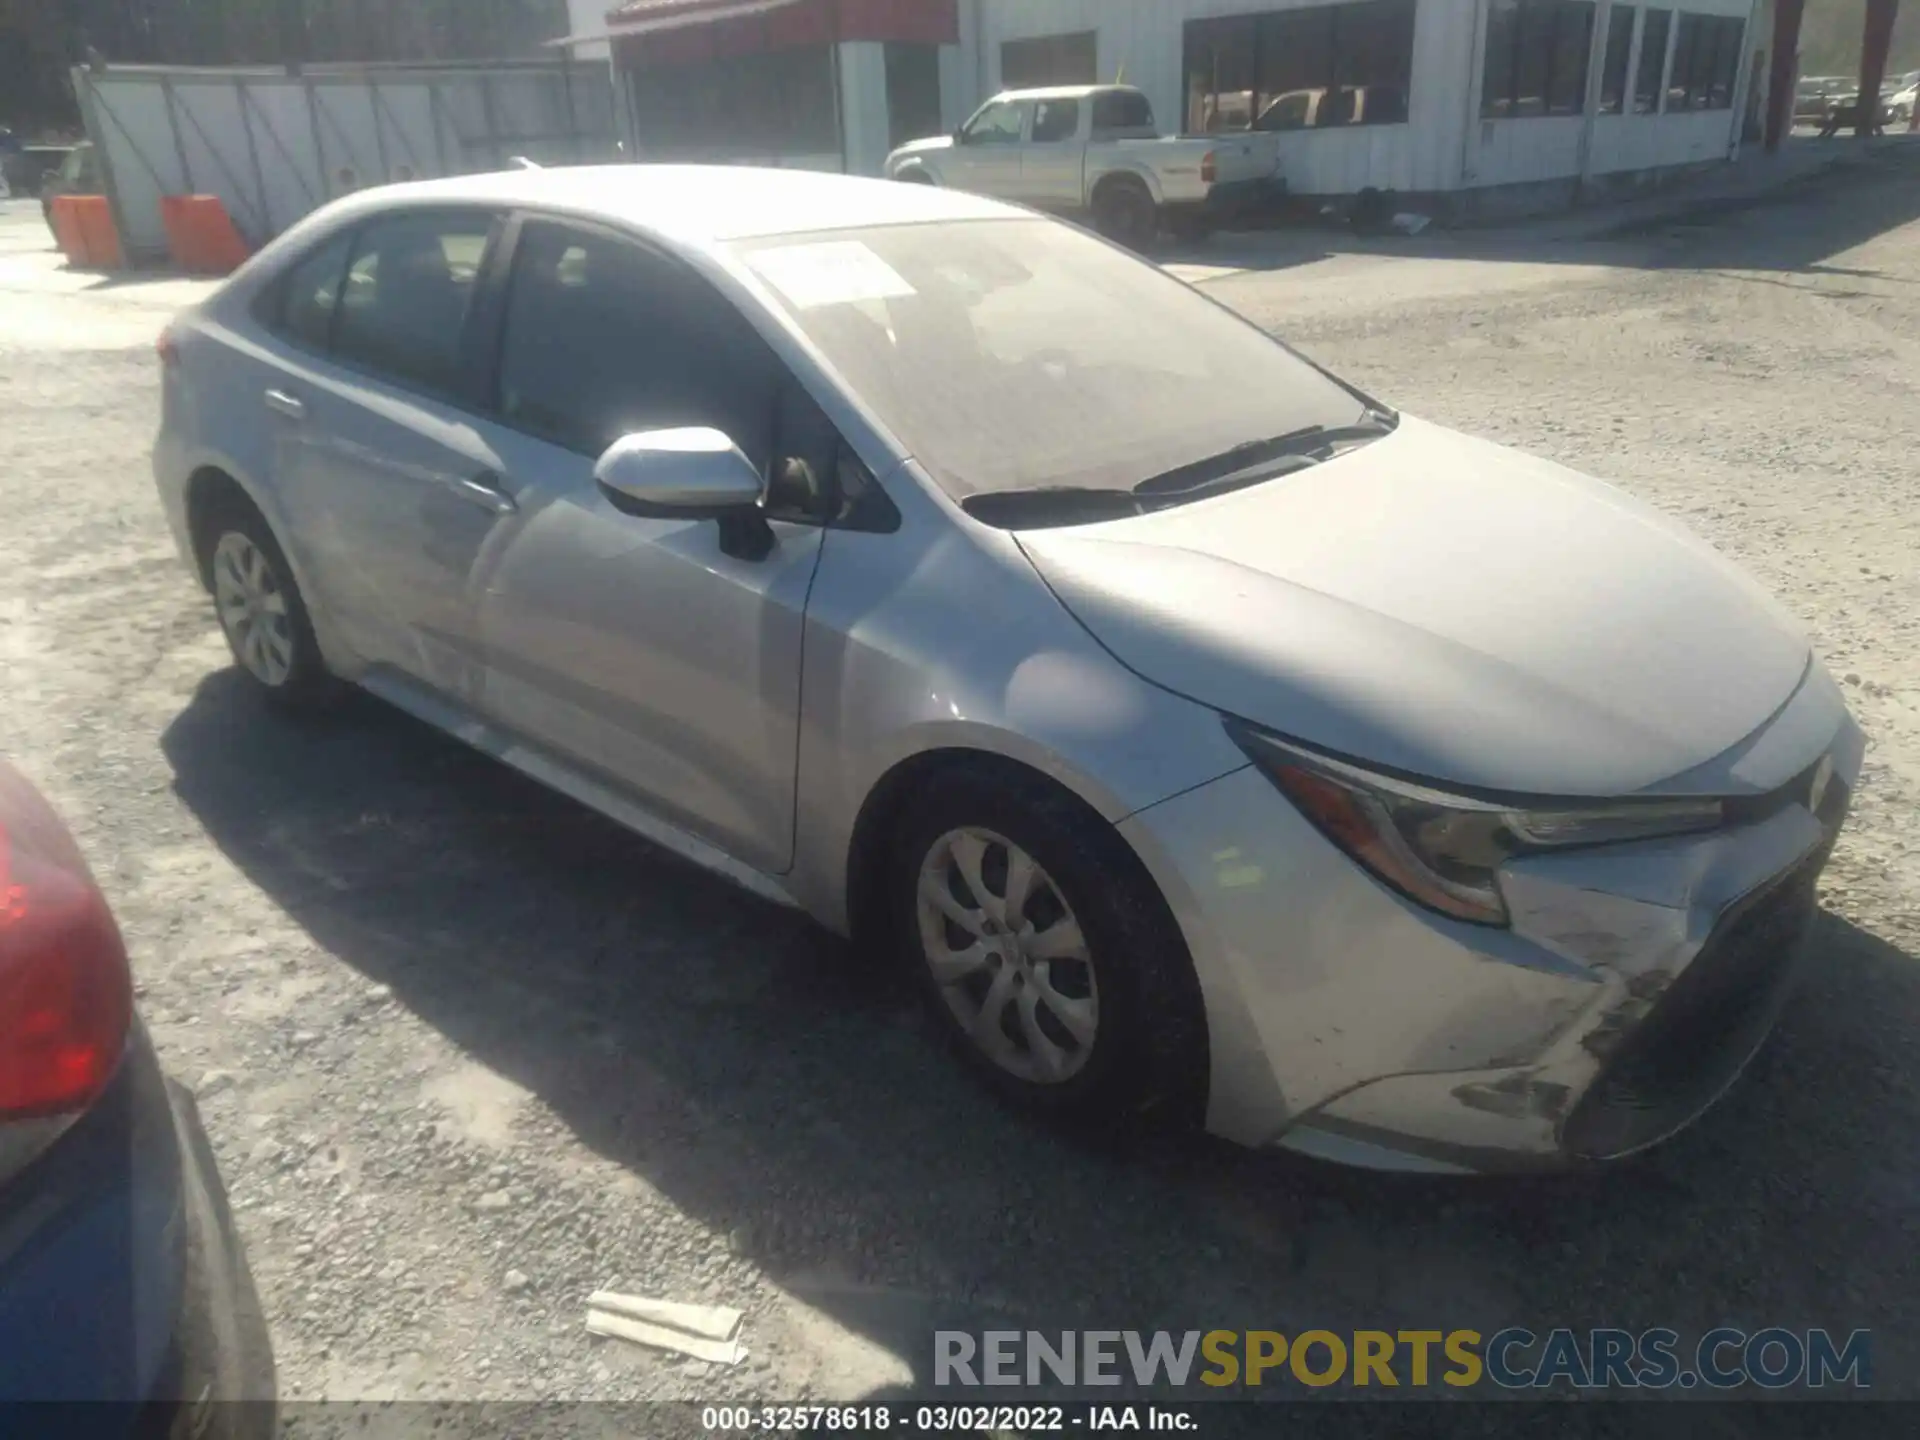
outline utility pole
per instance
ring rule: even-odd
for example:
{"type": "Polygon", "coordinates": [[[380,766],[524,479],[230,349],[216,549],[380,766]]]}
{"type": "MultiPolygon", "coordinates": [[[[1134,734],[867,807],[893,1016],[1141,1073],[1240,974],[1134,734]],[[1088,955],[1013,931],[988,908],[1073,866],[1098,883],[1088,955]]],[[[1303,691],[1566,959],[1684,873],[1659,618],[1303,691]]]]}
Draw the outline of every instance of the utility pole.
{"type": "Polygon", "coordinates": [[[1855,137],[1867,137],[1875,132],[1879,120],[1881,88],[1884,80],[1892,32],[1900,0],[1867,0],[1858,102],[1855,118],[1855,137]]]}

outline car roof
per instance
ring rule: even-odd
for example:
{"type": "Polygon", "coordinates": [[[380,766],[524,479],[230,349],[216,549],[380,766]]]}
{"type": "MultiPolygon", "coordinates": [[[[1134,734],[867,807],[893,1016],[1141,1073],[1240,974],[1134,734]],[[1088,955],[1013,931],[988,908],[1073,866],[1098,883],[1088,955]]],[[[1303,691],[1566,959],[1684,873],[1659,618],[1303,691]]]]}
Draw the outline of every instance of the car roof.
{"type": "Polygon", "coordinates": [[[1140,93],[1136,87],[1121,85],[1105,84],[1044,87],[1002,91],[994,99],[1022,101],[1050,99],[1083,99],[1097,95],[1111,93],[1140,93]]]}
{"type": "Polygon", "coordinates": [[[363,212],[423,204],[468,204],[546,209],[641,230],[697,246],[758,237],[881,226],[1024,218],[1027,212],[980,196],[942,188],[819,172],[741,166],[631,163],[614,165],[521,169],[378,187],[353,197],[363,212]]]}

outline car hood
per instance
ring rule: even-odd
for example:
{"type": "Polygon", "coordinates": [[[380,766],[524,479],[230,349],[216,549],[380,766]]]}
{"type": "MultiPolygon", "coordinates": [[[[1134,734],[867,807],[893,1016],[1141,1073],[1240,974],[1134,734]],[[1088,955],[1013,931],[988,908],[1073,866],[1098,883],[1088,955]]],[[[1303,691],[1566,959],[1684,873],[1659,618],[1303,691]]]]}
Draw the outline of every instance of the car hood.
{"type": "Polygon", "coordinates": [[[1405,416],[1393,434],[1300,473],[1151,515],[1069,529],[1026,530],[1016,538],[1060,600],[1122,663],[1157,684],[1305,743],[1401,772],[1469,788],[1539,795],[1618,796],[1646,790],[1718,756],[1757,730],[1790,698],[1809,668],[1810,648],[1795,619],[1734,566],[1681,526],[1611,487],[1554,464],[1405,416]]]}
{"type": "Polygon", "coordinates": [[[954,143],[951,136],[937,136],[907,142],[891,152],[889,159],[896,160],[915,155],[927,154],[951,149],[954,143]]]}

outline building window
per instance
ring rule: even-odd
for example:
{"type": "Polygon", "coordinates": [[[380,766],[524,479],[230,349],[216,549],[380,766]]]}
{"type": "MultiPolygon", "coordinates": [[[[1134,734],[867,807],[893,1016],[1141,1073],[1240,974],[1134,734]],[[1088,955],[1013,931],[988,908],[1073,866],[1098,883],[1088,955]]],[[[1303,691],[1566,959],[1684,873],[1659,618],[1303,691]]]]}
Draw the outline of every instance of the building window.
{"type": "Polygon", "coordinates": [[[1006,41],[1001,45],[1001,89],[1025,89],[1061,85],[1092,84],[1097,80],[1097,37],[1093,31],[1006,41]]]}
{"type": "Polygon", "coordinates": [[[1186,128],[1195,132],[1321,128],[1338,125],[1406,123],[1408,115],[1415,13],[1415,0],[1362,0],[1358,3],[1314,6],[1270,13],[1190,21],[1184,27],[1184,67],[1186,75],[1186,128]]]}
{"type": "Polygon", "coordinates": [[[1484,63],[1481,113],[1484,118],[1515,118],[1580,114],[1584,110],[1595,7],[1593,0],[1492,0],[1489,10],[1484,63]]]}
{"type": "Polygon", "coordinates": [[[1731,109],[1744,39],[1745,23],[1742,17],[1716,16],[1682,13],[1678,20],[1667,106],[1668,112],[1731,109]]]}
{"type": "Polygon", "coordinates": [[[886,42],[884,52],[890,143],[895,148],[914,139],[936,136],[943,133],[938,46],[900,42],[886,42]]]}
{"type": "Polygon", "coordinates": [[[1599,112],[1603,114],[1623,114],[1627,91],[1629,62],[1637,12],[1629,7],[1616,7],[1611,12],[1603,67],[1599,112]]]}
{"type": "Polygon", "coordinates": [[[1639,114],[1653,114],[1659,111],[1671,31],[1672,11],[1665,9],[1648,9],[1644,17],[1641,47],[1634,92],[1634,111],[1639,114]]]}
{"type": "Polygon", "coordinates": [[[638,67],[629,73],[636,139],[642,159],[775,157],[839,153],[840,142],[830,48],[819,46],[718,58],[689,64],[660,64],[638,67]]]}

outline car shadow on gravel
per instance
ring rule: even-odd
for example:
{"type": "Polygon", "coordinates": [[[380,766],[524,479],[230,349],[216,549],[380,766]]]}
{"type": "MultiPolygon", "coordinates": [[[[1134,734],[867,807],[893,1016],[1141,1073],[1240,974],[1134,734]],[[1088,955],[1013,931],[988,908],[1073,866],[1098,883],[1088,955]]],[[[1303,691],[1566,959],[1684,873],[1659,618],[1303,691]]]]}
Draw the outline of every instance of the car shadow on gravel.
{"type": "Polygon", "coordinates": [[[1152,1136],[1105,1147],[1070,1142],[1000,1110],[931,1045],[906,986],[796,916],[750,899],[453,741],[367,699],[319,722],[292,722],[265,710],[234,671],[207,678],[161,740],[179,792],[217,846],[326,950],[367,976],[474,1059],[538,1096],[583,1145],[634,1173],[751,1257],[771,1278],[897,1354],[928,1383],[934,1328],[1421,1329],[1582,1326],[1820,1325],[1875,1329],[1877,1393],[1908,1389],[1905,1337],[1916,1336],[1916,1238],[1920,972],[1913,957],[1830,913],[1819,922],[1808,983],[1748,1077],[1703,1123],[1651,1156],[1599,1174],[1516,1181],[1426,1181],[1341,1171],[1192,1138],[1152,1136]]]}

